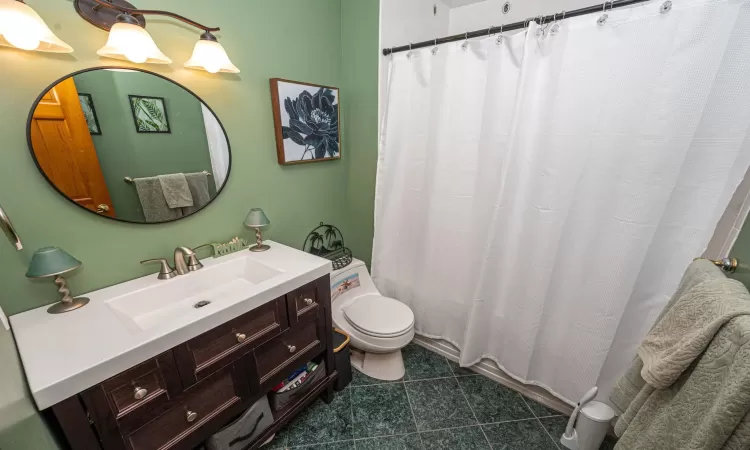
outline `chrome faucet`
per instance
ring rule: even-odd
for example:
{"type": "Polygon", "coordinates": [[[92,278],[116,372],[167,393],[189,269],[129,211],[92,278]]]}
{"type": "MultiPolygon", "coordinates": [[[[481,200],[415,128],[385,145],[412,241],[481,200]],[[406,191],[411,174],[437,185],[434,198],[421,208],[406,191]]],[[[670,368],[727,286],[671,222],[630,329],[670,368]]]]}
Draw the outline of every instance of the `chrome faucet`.
{"type": "Polygon", "coordinates": [[[203,268],[203,264],[198,259],[195,253],[192,249],[185,247],[177,247],[174,252],[174,263],[175,269],[178,275],[184,275],[190,272],[199,270],[203,268]],[[186,264],[186,258],[188,259],[186,264]]]}
{"type": "Polygon", "coordinates": [[[157,278],[161,280],[168,280],[176,276],[185,274],[202,269],[204,267],[197,257],[195,253],[192,249],[185,247],[179,247],[175,249],[174,256],[174,261],[175,269],[172,269],[166,259],[160,258],[141,261],[141,264],[144,264],[157,262],[161,264],[161,268],[157,278]]]}

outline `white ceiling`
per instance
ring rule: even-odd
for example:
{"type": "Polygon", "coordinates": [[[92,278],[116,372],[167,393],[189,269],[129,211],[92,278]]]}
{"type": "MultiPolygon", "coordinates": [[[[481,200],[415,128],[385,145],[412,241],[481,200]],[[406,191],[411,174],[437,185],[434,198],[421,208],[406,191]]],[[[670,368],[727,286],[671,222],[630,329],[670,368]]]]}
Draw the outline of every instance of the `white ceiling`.
{"type": "Polygon", "coordinates": [[[488,0],[443,0],[441,1],[445,4],[450,8],[454,8],[467,5],[469,4],[480,3],[488,0]]]}

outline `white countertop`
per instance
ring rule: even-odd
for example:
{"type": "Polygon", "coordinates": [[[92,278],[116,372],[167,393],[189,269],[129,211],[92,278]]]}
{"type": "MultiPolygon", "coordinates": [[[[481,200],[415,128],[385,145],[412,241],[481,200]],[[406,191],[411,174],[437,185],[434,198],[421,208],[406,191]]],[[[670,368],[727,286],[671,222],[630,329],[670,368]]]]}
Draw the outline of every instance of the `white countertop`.
{"type": "MultiPolygon", "coordinates": [[[[331,272],[331,261],[270,241],[264,241],[272,247],[269,251],[252,254],[254,260],[279,270],[280,275],[247,288],[247,295],[230,297],[199,309],[191,308],[188,313],[179,315],[145,330],[135,328],[120,317],[107,305],[107,300],[153,286],[161,286],[192,275],[179,276],[171,280],[158,280],[154,274],[82,295],[91,299],[88,305],[68,313],[53,315],[46,312],[49,305],[11,316],[10,322],[32,395],[39,409],[43,410],[148,359],[156,356],[180,344],[331,272]]],[[[222,264],[241,257],[247,257],[247,252],[238,252],[227,256],[202,260],[206,268],[222,264]]]]}

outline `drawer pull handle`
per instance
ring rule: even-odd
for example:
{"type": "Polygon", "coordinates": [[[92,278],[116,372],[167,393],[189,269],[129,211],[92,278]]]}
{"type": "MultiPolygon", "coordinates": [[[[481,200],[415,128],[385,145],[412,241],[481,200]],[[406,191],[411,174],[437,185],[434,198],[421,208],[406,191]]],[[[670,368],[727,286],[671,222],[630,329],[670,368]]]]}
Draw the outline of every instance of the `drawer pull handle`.
{"type": "Polygon", "coordinates": [[[247,337],[245,334],[241,333],[237,333],[236,336],[237,341],[238,343],[242,343],[246,341],[247,337]]]}
{"type": "Polygon", "coordinates": [[[186,413],[186,419],[188,423],[192,423],[193,422],[197,419],[198,415],[197,413],[189,410],[186,413]]]}
{"type": "Polygon", "coordinates": [[[148,393],[147,389],[146,389],[139,387],[135,387],[134,390],[134,399],[136,400],[140,400],[146,397],[148,393]]]}
{"type": "Polygon", "coordinates": [[[296,346],[291,345],[287,345],[287,347],[290,353],[293,353],[297,351],[296,346]]]}
{"type": "Polygon", "coordinates": [[[304,301],[307,306],[309,306],[313,304],[313,299],[309,298],[305,298],[304,301]]]}

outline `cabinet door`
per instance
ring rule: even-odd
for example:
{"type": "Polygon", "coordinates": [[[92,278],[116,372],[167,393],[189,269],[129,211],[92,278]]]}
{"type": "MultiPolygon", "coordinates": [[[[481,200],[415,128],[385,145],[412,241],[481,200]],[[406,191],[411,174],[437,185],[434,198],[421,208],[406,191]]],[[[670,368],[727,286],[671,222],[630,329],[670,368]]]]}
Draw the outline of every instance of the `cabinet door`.
{"type": "Polygon", "coordinates": [[[262,390],[270,389],[287,377],[292,371],[303,365],[322,352],[326,344],[325,329],[325,322],[320,320],[308,321],[286,331],[279,336],[263,344],[254,351],[255,363],[257,374],[262,390]]]}
{"type": "Polygon", "coordinates": [[[273,337],[278,335],[288,327],[287,312],[284,297],[276,299],[190,340],[173,349],[184,387],[189,387],[217,370],[249,352],[255,347],[273,337]]]}
{"type": "Polygon", "coordinates": [[[81,393],[81,397],[106,449],[123,449],[120,433],[121,429],[135,429],[151,420],[170,407],[183,390],[172,352],[168,351],[121,373],[81,393]]]}
{"type": "Polygon", "coordinates": [[[291,292],[286,295],[290,325],[292,326],[310,320],[319,320],[323,314],[323,309],[326,299],[330,297],[330,285],[328,277],[324,277],[299,288],[291,292]]]}
{"type": "Polygon", "coordinates": [[[184,393],[177,404],[150,422],[125,437],[129,450],[178,449],[191,449],[199,445],[212,433],[217,431],[233,417],[250,406],[251,393],[245,380],[245,370],[241,360],[234,364],[226,367],[207,377],[184,393]]]}

